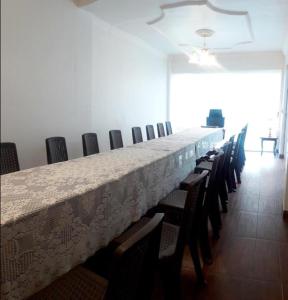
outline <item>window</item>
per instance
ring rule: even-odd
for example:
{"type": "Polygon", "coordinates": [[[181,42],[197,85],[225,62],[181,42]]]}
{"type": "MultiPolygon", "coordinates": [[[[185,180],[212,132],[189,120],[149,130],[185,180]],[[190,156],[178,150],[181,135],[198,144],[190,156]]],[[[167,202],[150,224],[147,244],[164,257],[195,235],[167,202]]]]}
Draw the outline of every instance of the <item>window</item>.
{"type": "Polygon", "coordinates": [[[260,151],[260,136],[268,136],[270,127],[273,135],[279,136],[279,123],[278,114],[280,105],[281,85],[281,70],[274,70],[276,71],[216,73],[202,74],[175,74],[171,75],[170,98],[170,118],[175,128],[179,129],[196,126],[206,125],[206,117],[208,116],[210,108],[217,108],[222,109],[228,136],[241,128],[248,122],[249,124],[246,141],[246,150],[260,151]]]}

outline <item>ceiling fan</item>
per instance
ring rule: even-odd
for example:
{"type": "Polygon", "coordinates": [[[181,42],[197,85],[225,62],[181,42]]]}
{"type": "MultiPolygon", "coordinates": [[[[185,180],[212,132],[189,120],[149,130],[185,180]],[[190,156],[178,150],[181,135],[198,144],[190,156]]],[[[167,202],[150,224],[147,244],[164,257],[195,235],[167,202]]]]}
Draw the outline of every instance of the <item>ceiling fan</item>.
{"type": "Polygon", "coordinates": [[[211,29],[203,28],[195,31],[196,34],[202,38],[203,38],[203,47],[199,47],[191,46],[191,44],[179,44],[179,45],[182,49],[186,47],[185,51],[187,55],[189,58],[189,63],[194,64],[196,64],[202,66],[216,66],[214,67],[220,66],[215,56],[207,46],[206,39],[210,37],[216,32],[211,29]]]}

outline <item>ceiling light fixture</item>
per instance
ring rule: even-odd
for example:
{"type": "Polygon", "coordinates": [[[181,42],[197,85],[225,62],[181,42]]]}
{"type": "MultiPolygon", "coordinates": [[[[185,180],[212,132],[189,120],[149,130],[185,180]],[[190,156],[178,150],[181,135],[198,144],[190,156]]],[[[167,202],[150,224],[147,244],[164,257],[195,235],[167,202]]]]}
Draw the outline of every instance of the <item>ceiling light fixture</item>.
{"type": "Polygon", "coordinates": [[[203,45],[202,49],[194,48],[194,52],[188,54],[189,58],[189,63],[194,64],[196,64],[202,66],[219,66],[219,65],[216,59],[215,55],[211,54],[206,44],[206,38],[208,38],[212,36],[212,35],[216,32],[210,29],[200,29],[195,32],[198,36],[199,36],[203,38],[203,45]]]}

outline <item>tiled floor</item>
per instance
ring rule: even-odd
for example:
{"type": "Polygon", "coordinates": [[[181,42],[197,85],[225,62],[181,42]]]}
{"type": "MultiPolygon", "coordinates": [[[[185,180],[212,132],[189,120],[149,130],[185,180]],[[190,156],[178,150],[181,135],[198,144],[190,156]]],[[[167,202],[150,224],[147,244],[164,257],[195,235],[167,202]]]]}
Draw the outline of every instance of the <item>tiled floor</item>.
{"type": "Polygon", "coordinates": [[[208,283],[206,287],[202,288],[196,286],[193,265],[188,251],[186,251],[182,269],[183,299],[243,300],[288,300],[288,224],[284,222],[282,215],[282,199],[284,176],[284,161],[275,158],[269,153],[264,153],[262,157],[257,153],[247,153],[247,160],[242,176],[242,184],[238,187],[237,192],[230,195],[229,212],[223,216],[223,227],[220,240],[213,245],[214,263],[210,266],[205,267],[205,273],[208,283]]]}

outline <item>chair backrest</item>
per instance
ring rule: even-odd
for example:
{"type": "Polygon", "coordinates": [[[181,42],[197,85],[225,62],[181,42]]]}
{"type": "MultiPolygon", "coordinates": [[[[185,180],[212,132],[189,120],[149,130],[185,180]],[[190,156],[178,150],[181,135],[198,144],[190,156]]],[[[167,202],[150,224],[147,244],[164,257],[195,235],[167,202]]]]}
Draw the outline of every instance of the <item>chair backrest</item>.
{"type": "Polygon", "coordinates": [[[232,159],[235,164],[239,158],[240,150],[241,145],[243,136],[243,132],[242,131],[238,134],[237,139],[235,145],[232,159]]]}
{"type": "Polygon", "coordinates": [[[224,127],[225,118],[222,115],[222,110],[220,109],[210,109],[209,113],[209,117],[207,117],[206,122],[207,125],[210,126],[224,127]]]}
{"type": "Polygon", "coordinates": [[[223,159],[221,158],[219,163],[218,166],[218,172],[217,176],[224,176],[229,165],[229,160],[231,160],[231,153],[229,157],[229,154],[230,150],[232,151],[233,144],[230,142],[226,142],[222,147],[223,155],[223,159]]]}
{"type": "Polygon", "coordinates": [[[164,128],[163,123],[157,123],[158,138],[159,137],[164,137],[165,136],[165,132],[164,128]]]}
{"type": "Polygon", "coordinates": [[[248,124],[246,124],[243,128],[242,130],[244,131],[244,142],[246,137],[248,126],[248,124]]]}
{"type": "Polygon", "coordinates": [[[224,152],[222,151],[218,151],[220,152],[216,155],[215,156],[212,165],[212,169],[210,173],[209,178],[208,190],[212,190],[211,191],[215,189],[217,185],[217,178],[218,172],[220,168],[222,169],[224,161],[224,152]]]}
{"type": "Polygon", "coordinates": [[[246,136],[247,132],[248,124],[241,130],[242,133],[241,146],[244,150],[246,136]]]}
{"type": "Polygon", "coordinates": [[[18,158],[16,145],[15,143],[5,142],[6,143],[1,143],[1,153],[0,164],[1,162],[0,169],[0,174],[2,175],[6,174],[20,170],[18,158]]]}
{"type": "Polygon", "coordinates": [[[146,128],[147,140],[150,140],[155,139],[155,134],[153,125],[146,125],[146,128]]]}
{"type": "Polygon", "coordinates": [[[47,160],[48,164],[49,164],[66,161],[68,160],[68,156],[65,138],[63,137],[52,137],[46,139],[46,144],[47,160]]]}
{"type": "Polygon", "coordinates": [[[111,150],[121,148],[123,148],[123,142],[122,137],[121,130],[110,130],[109,132],[110,146],[111,150]]]}
{"type": "Polygon", "coordinates": [[[170,121],[166,121],[165,123],[166,127],[166,131],[167,135],[171,135],[173,133],[172,130],[171,122],[170,121]]]}
{"type": "Polygon", "coordinates": [[[140,226],[136,223],[131,229],[131,234],[127,236],[125,240],[118,246],[114,252],[114,257],[112,263],[112,269],[109,278],[109,284],[105,299],[112,300],[126,300],[143,299],[143,292],[150,300],[153,285],[154,275],[153,277],[154,269],[158,260],[161,231],[161,225],[165,214],[160,213],[154,215],[154,217],[150,219],[146,218],[147,222],[140,226]]]}
{"type": "Polygon", "coordinates": [[[184,249],[185,243],[189,239],[193,229],[194,231],[198,225],[199,228],[199,224],[195,224],[200,221],[202,213],[202,209],[204,201],[205,187],[206,182],[209,172],[205,169],[201,174],[197,174],[197,176],[192,180],[191,180],[187,189],[187,194],[185,202],[184,210],[181,222],[180,227],[177,243],[175,254],[176,255],[175,259],[177,260],[178,268],[180,268],[182,260],[184,249]]]}
{"type": "Polygon", "coordinates": [[[86,156],[99,153],[99,148],[97,134],[95,133],[86,133],[82,135],[83,154],[85,156],[86,156]]]}
{"type": "Polygon", "coordinates": [[[143,142],[142,132],[140,127],[134,127],[132,128],[132,132],[133,144],[134,144],[138,143],[143,142]]]}

